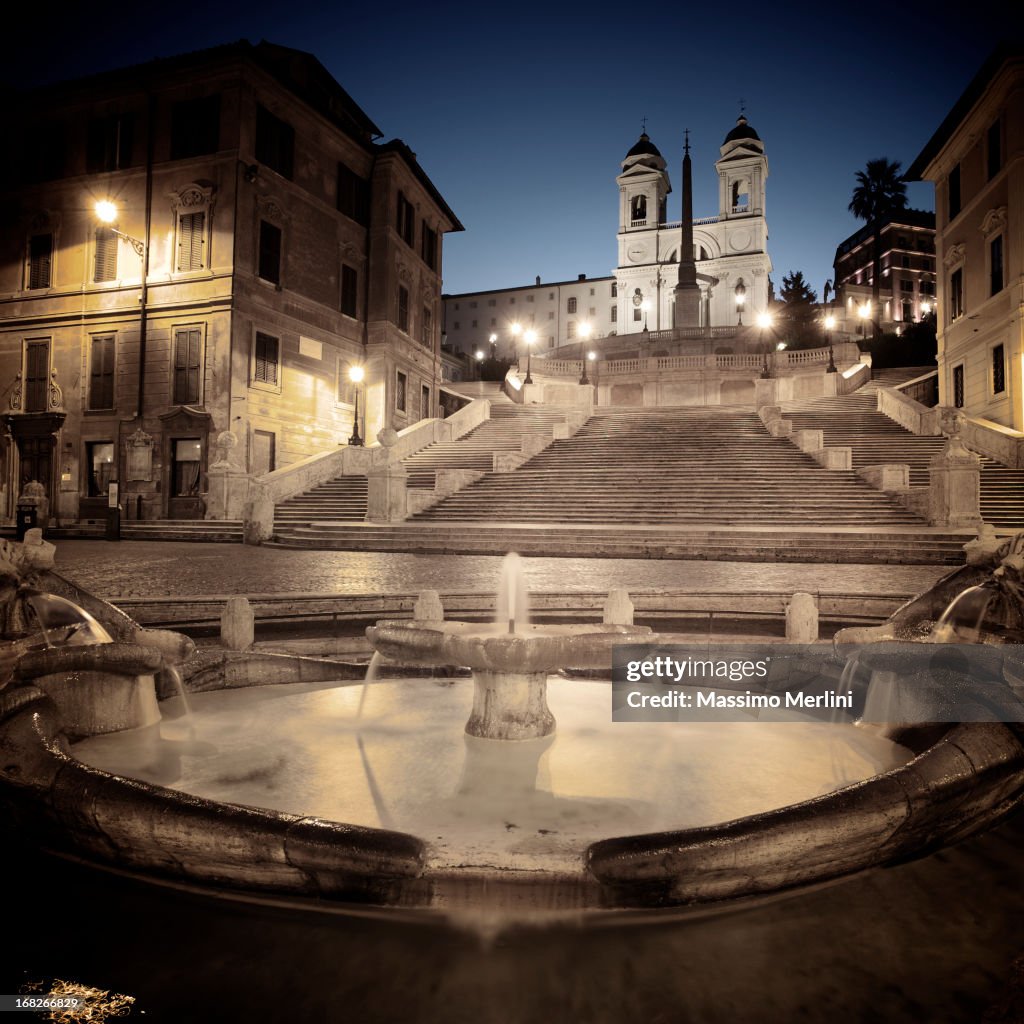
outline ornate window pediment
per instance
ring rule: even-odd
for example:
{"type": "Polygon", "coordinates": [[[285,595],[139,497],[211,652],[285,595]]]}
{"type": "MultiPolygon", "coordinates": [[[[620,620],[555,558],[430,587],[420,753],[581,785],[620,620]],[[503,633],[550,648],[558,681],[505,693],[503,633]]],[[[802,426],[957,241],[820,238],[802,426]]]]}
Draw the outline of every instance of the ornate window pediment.
{"type": "Polygon", "coordinates": [[[985,237],[992,235],[1006,227],[1008,214],[1006,205],[1001,207],[990,209],[986,214],[979,229],[985,237]]]}
{"type": "Polygon", "coordinates": [[[964,261],[966,247],[964,243],[958,243],[949,247],[946,251],[943,258],[943,265],[947,268],[952,267],[964,261]]]}
{"type": "Polygon", "coordinates": [[[210,269],[210,234],[213,204],[214,187],[200,182],[194,182],[169,195],[175,226],[174,270],[180,272],[210,269]]]}

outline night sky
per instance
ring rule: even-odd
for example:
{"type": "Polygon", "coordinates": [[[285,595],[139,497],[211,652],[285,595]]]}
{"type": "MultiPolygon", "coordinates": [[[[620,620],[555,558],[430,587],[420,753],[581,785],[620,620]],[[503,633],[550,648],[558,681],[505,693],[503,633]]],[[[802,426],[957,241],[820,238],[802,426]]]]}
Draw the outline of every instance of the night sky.
{"type": "MultiPolygon", "coordinates": [[[[116,14],[80,4],[59,19],[47,6],[45,24],[24,12],[9,26],[0,76],[17,89],[245,38],[269,40],[313,53],[383,130],[384,136],[404,138],[467,229],[445,240],[444,291],[460,292],[587,276],[607,276],[616,265],[617,193],[614,179],[646,116],[648,133],[667,159],[674,191],[669,198],[669,220],[680,218],[680,165],[683,128],[690,128],[694,159],[695,217],[717,214],[717,181],[712,164],[744,101],[748,118],[766,144],[769,167],[767,214],[776,289],[787,271],[800,268],[818,293],[828,277],[836,244],[859,226],[846,209],[857,168],[882,155],[908,166],[1006,29],[994,5],[972,3],[952,21],[939,4],[771,5],[706,4],[692,14],[687,3],[599,5],[402,3],[328,6],[254,2],[200,7],[115,5],[116,14]]],[[[910,205],[933,209],[931,184],[909,186],[910,205]]]]}

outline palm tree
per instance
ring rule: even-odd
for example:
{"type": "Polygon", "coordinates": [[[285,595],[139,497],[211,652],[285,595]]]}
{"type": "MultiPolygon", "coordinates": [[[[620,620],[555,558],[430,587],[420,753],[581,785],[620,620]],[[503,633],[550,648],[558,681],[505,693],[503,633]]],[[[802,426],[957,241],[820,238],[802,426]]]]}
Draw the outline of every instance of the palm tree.
{"type": "Polygon", "coordinates": [[[869,225],[874,225],[873,240],[872,309],[873,334],[876,339],[881,335],[880,322],[878,318],[881,270],[881,229],[885,218],[897,210],[905,209],[907,205],[906,186],[901,174],[901,163],[883,158],[868,160],[865,170],[856,172],[857,183],[848,206],[849,211],[869,225]]]}

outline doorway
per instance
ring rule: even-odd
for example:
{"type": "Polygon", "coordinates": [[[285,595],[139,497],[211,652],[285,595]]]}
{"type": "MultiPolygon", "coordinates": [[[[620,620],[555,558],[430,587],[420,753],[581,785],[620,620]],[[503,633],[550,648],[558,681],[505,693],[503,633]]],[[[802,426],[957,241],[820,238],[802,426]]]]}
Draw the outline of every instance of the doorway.
{"type": "Polygon", "coordinates": [[[171,443],[170,491],[168,503],[168,518],[173,519],[202,519],[205,512],[200,492],[202,457],[202,442],[200,438],[175,438],[171,443]]]}
{"type": "Polygon", "coordinates": [[[270,431],[255,430],[253,434],[252,467],[253,474],[259,476],[272,472],[276,467],[276,434],[270,431]]]}

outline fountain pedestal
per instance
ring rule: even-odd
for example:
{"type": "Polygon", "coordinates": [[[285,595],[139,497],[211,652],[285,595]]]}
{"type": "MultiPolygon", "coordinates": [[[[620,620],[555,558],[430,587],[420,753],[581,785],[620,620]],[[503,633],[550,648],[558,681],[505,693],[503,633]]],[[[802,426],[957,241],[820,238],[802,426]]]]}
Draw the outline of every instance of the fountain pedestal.
{"type": "Polygon", "coordinates": [[[555,730],[555,719],[547,704],[547,672],[509,672],[478,670],[473,671],[474,685],[474,703],[472,712],[465,728],[466,734],[487,739],[510,740],[531,740],[551,735],[555,730]]]}

